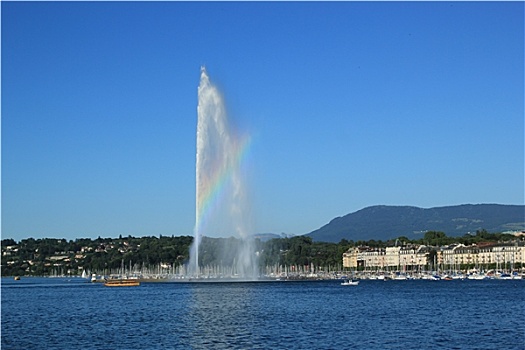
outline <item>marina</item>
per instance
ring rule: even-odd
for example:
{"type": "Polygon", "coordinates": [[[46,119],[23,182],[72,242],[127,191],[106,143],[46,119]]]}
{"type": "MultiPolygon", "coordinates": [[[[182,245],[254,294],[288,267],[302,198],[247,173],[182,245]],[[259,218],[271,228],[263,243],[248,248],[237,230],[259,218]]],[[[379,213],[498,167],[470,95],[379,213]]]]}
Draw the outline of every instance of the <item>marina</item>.
{"type": "Polygon", "coordinates": [[[109,281],[117,281],[121,280],[136,281],[142,283],[193,282],[213,281],[218,282],[250,282],[287,281],[312,281],[331,280],[354,281],[369,280],[392,281],[412,281],[416,280],[429,281],[475,280],[502,280],[525,281],[525,275],[521,272],[516,271],[510,272],[490,270],[486,271],[479,271],[474,269],[465,272],[457,271],[433,271],[423,272],[381,271],[373,272],[369,271],[335,272],[329,272],[319,271],[311,273],[284,273],[262,275],[248,281],[243,279],[239,276],[222,274],[202,274],[198,276],[189,276],[178,274],[147,274],[135,273],[130,277],[121,277],[121,275],[101,275],[93,274],[89,280],[94,283],[105,283],[109,281]]]}

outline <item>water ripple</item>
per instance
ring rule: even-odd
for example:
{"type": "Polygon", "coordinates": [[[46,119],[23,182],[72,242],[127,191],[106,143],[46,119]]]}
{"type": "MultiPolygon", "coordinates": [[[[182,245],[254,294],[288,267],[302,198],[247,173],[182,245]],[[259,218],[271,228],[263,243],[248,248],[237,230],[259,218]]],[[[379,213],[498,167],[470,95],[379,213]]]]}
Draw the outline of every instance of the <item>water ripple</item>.
{"type": "Polygon", "coordinates": [[[321,282],[166,284],[144,284],[136,288],[107,288],[101,285],[85,284],[56,284],[36,283],[26,288],[2,283],[2,326],[1,343],[2,349],[127,349],[320,349],[348,348],[357,349],[401,349],[406,350],[427,348],[446,349],[499,349],[524,350],[525,327],[522,321],[525,308],[524,291],[525,281],[460,281],[440,282],[418,281],[401,282],[363,281],[358,287],[341,287],[337,281],[321,282]]]}

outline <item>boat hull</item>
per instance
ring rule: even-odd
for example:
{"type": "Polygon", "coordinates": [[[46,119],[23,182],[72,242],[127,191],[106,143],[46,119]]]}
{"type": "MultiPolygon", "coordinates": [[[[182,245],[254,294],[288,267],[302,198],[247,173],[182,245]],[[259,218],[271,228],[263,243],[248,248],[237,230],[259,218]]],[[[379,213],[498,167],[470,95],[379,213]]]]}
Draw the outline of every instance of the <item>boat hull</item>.
{"type": "Polygon", "coordinates": [[[109,280],[104,283],[104,286],[111,287],[129,287],[140,286],[140,281],[131,279],[132,280],[109,280]]]}
{"type": "Polygon", "coordinates": [[[340,284],[343,286],[357,286],[359,283],[359,281],[345,281],[340,284]]]}

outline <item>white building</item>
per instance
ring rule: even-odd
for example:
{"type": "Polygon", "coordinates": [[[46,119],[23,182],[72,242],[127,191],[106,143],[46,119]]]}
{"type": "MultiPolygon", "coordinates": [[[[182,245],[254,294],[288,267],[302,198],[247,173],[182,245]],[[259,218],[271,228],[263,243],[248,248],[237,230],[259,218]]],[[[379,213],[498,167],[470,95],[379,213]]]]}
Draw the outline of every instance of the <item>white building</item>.
{"type": "Polygon", "coordinates": [[[363,247],[351,248],[343,254],[343,267],[352,268],[362,267],[365,269],[381,270],[386,268],[400,270],[413,269],[427,265],[429,249],[425,246],[410,245],[402,247],[398,246],[382,248],[375,248],[363,247]]]}
{"type": "MultiPolygon", "coordinates": [[[[512,269],[517,264],[525,264],[525,242],[521,241],[494,243],[490,242],[467,246],[458,243],[442,247],[437,250],[436,262],[444,269],[458,269],[467,265],[487,268],[491,266],[501,269],[512,269]]],[[[350,249],[343,254],[343,267],[350,268],[362,267],[366,269],[381,270],[379,269],[411,270],[418,269],[433,263],[435,261],[428,261],[431,248],[423,245],[407,245],[382,248],[358,247],[350,249]]]]}

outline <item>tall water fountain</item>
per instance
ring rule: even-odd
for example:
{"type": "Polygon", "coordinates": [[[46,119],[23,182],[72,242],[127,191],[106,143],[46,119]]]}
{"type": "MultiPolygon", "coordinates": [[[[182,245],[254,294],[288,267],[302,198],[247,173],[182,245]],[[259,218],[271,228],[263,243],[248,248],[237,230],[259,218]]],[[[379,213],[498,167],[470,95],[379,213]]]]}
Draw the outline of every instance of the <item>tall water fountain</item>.
{"type": "Polygon", "coordinates": [[[223,99],[218,89],[210,81],[205,68],[201,67],[200,83],[198,89],[198,95],[196,147],[196,216],[194,232],[194,240],[190,253],[189,275],[199,278],[202,274],[200,248],[203,236],[214,234],[226,234],[233,235],[240,240],[240,245],[237,240],[235,246],[224,245],[221,252],[221,261],[230,262],[232,266],[222,266],[231,270],[231,277],[247,280],[257,279],[257,261],[253,241],[250,237],[252,221],[250,217],[249,202],[245,176],[242,171],[243,160],[249,148],[250,137],[239,134],[229,122],[223,99]]]}

